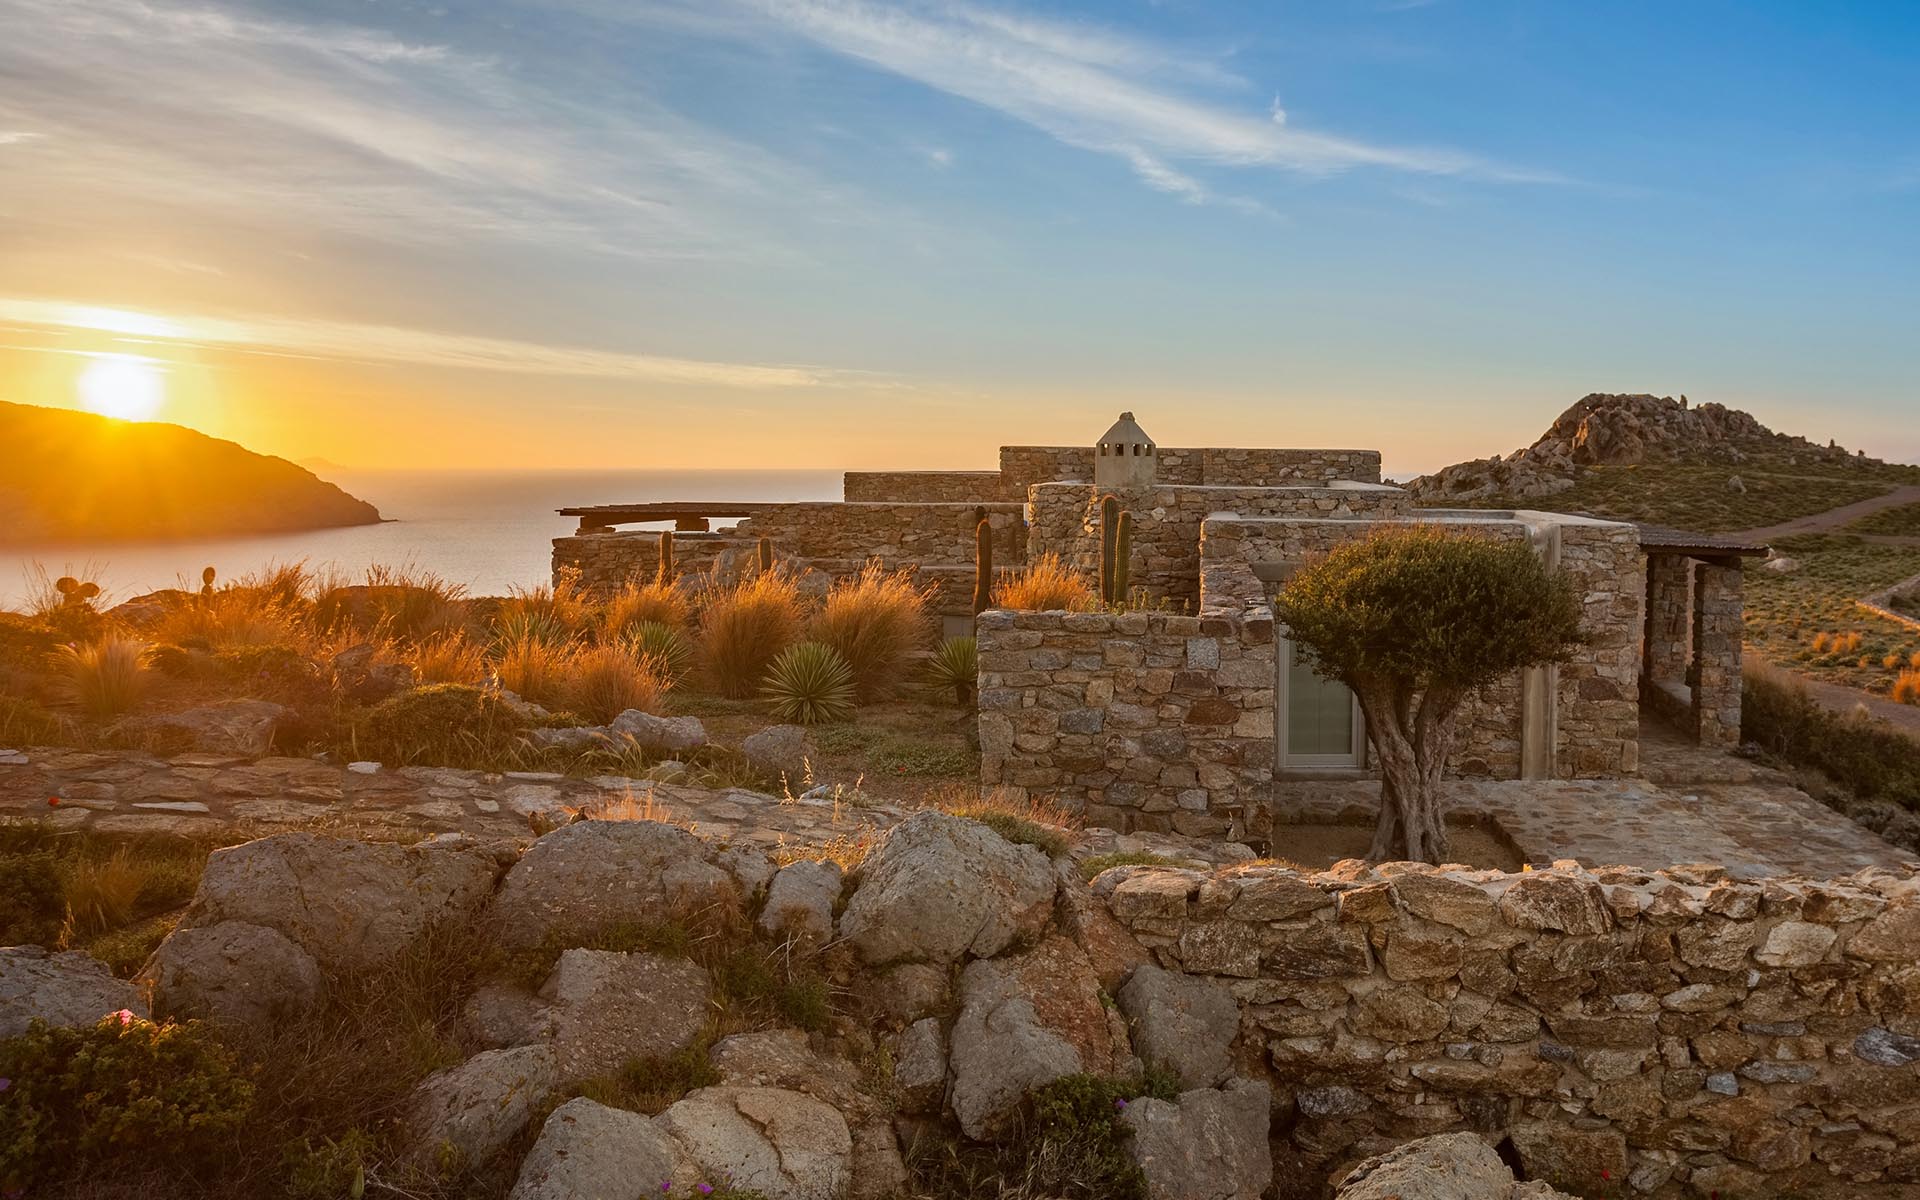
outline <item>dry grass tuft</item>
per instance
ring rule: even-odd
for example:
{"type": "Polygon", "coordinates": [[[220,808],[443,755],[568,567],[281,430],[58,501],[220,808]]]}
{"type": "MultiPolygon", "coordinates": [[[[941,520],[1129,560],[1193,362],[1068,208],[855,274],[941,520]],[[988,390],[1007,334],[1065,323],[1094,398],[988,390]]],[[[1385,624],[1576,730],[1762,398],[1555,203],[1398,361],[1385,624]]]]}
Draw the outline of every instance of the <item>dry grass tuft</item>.
{"type": "Polygon", "coordinates": [[[570,645],[549,641],[531,632],[523,631],[499,647],[494,664],[494,670],[500,686],[535,704],[550,708],[562,708],[566,689],[566,669],[571,653],[570,645]]]}
{"type": "Polygon", "coordinates": [[[1082,576],[1065,565],[1056,554],[1049,553],[1041,556],[1023,569],[1001,577],[995,584],[992,601],[995,608],[1029,611],[1089,611],[1099,607],[1098,600],[1089,584],[1082,576]]]}
{"type": "Polygon", "coordinates": [[[602,639],[610,641],[623,639],[636,633],[641,625],[652,623],[679,630],[687,625],[691,611],[691,602],[683,590],[674,584],[656,581],[642,584],[629,582],[607,600],[600,613],[600,630],[602,639]]]}
{"type": "Polygon", "coordinates": [[[671,684],[667,672],[657,661],[626,642],[591,646],[576,646],[563,663],[560,690],[566,710],[586,717],[598,724],[605,724],[629,709],[657,713],[671,684]]]}
{"type": "Polygon", "coordinates": [[[714,582],[707,590],[699,627],[699,644],[706,671],[716,691],[727,698],[744,699],[755,695],[775,657],[799,639],[804,620],[801,600],[795,580],[781,571],[760,572],[731,584],[714,582]]]}
{"type": "Polygon", "coordinates": [[[67,907],[67,940],[85,939],[125,925],[131,920],[148,883],[149,871],[135,860],[129,848],[122,845],[106,858],[78,858],[69,867],[62,881],[62,891],[67,907]]]}
{"type": "Polygon", "coordinates": [[[413,668],[416,680],[421,684],[450,683],[476,684],[485,680],[489,671],[484,647],[476,643],[462,630],[454,630],[432,636],[410,647],[403,655],[405,661],[413,668]]]}
{"type": "Polygon", "coordinates": [[[67,699],[92,716],[109,717],[128,711],[138,703],[150,680],[149,648],[145,642],[133,638],[110,635],[97,642],[81,646],[63,645],[54,652],[59,686],[67,699]]]}
{"type": "Polygon", "coordinates": [[[829,592],[822,609],[811,624],[811,639],[836,649],[852,670],[856,697],[863,703],[890,696],[904,676],[907,657],[929,641],[932,631],[927,612],[931,589],[914,584],[912,570],[887,571],[876,559],[856,575],[838,581],[829,592]]]}
{"type": "Polygon", "coordinates": [[[1896,702],[1913,705],[1920,705],[1920,669],[1912,669],[1901,672],[1891,688],[1891,696],[1896,702]]]}
{"type": "Polygon", "coordinates": [[[1080,825],[1080,815],[1049,799],[1032,797],[1022,798],[998,788],[983,792],[972,784],[953,784],[930,793],[929,801],[942,811],[987,825],[1009,841],[1036,846],[1052,858],[1065,853],[1080,825]]]}

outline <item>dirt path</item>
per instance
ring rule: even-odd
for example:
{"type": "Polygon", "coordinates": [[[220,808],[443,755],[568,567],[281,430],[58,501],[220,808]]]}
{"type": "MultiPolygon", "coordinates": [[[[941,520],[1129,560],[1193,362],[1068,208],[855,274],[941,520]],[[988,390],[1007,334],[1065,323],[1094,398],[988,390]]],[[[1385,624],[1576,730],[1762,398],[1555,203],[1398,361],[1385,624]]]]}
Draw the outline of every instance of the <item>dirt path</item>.
{"type": "MultiPolygon", "coordinates": [[[[1757,542],[1795,535],[1833,531],[1861,518],[1886,509],[1920,502],[1920,485],[1899,486],[1879,496],[1771,526],[1736,532],[1726,536],[1757,542]]],[[[1920,544],[1920,538],[1911,538],[1874,535],[1869,540],[1887,541],[1893,544],[1920,544]]]]}
{"type": "Polygon", "coordinates": [[[1802,683],[1813,698],[1825,707],[1837,712],[1848,712],[1863,704],[1874,716],[1883,718],[1895,727],[1915,737],[1920,737],[1920,706],[1900,704],[1885,696],[1863,690],[1810,677],[1778,664],[1772,665],[1802,683]]]}

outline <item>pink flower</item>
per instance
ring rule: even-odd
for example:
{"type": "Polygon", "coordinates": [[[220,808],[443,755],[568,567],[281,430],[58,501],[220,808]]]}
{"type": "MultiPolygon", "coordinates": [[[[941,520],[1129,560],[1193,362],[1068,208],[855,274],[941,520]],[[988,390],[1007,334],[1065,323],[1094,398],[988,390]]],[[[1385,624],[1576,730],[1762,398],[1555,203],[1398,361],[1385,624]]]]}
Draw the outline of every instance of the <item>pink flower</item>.
{"type": "Polygon", "coordinates": [[[702,1183],[697,1186],[702,1195],[710,1195],[714,1190],[712,1186],[706,1183],[702,1183]]]}
{"type": "Polygon", "coordinates": [[[118,1018],[122,1028],[130,1026],[136,1016],[128,1009],[123,1008],[112,1015],[118,1018]]]}
{"type": "Polygon", "coordinates": [[[0,1077],[0,1092],[4,1092],[10,1088],[11,1084],[10,1078],[4,1077],[0,1077]]]}

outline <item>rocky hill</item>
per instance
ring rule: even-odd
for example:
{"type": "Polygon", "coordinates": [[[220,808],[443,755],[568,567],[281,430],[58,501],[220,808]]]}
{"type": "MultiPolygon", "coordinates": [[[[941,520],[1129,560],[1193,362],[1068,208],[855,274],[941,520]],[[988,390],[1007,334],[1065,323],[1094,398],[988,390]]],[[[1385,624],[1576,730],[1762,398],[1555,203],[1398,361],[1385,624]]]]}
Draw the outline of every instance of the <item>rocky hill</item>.
{"type": "Polygon", "coordinates": [[[130,423],[75,411],[0,403],[0,447],[4,447],[4,465],[0,467],[0,543],[23,544],[51,541],[127,541],[269,533],[377,523],[382,519],[376,508],[284,459],[256,454],[236,444],[168,423],[130,423]]]}
{"type": "Polygon", "coordinates": [[[1829,443],[1823,446],[1801,437],[1774,432],[1750,414],[1713,403],[1690,406],[1686,398],[1594,393],[1587,395],[1560,415],[1535,443],[1510,454],[1456,464],[1407,485],[1425,504],[1470,504],[1534,499],[1571,493],[1598,470],[1647,464],[1718,468],[1726,491],[1744,491],[1743,473],[1759,472],[1817,478],[1898,481],[1913,471],[1829,443]]]}

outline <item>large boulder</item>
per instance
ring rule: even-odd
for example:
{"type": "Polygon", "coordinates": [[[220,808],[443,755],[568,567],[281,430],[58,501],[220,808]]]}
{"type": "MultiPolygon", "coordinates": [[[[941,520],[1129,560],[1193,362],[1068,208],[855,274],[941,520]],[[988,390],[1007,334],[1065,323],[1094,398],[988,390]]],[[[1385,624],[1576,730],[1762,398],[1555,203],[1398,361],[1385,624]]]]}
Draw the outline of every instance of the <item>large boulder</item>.
{"type": "Polygon", "coordinates": [[[1432,1136],[1407,1143],[1356,1165],[1338,1184],[1337,1200],[1518,1200],[1523,1196],[1531,1200],[1568,1199],[1544,1184],[1516,1185],[1511,1171],[1491,1146],[1471,1133],[1457,1133],[1432,1136]]]}
{"type": "Polygon", "coordinates": [[[1115,998],[1128,1023],[1134,1050],[1146,1064],[1174,1070],[1183,1089],[1212,1087],[1224,1082],[1232,1072],[1231,1046],[1239,1030],[1240,1008],[1228,988],[1210,979],[1174,973],[1152,965],[1138,966],[1115,998]]]}
{"type": "Polygon", "coordinates": [[[993,1140],[1010,1128],[1028,1092],[1069,1074],[1111,1074],[1122,1057],[1099,997],[1098,983],[1084,954],[1064,938],[1055,937],[1025,954],[1006,959],[973,961],[961,975],[961,1010],[951,1033],[952,1107],[964,1133],[977,1140],[993,1140]]]}
{"type": "Polygon", "coordinates": [[[554,1052],[545,1045],[483,1051],[455,1067],[432,1074],[415,1088],[406,1122],[411,1139],[409,1157],[416,1167],[436,1173],[485,1162],[517,1137],[557,1083],[554,1052]]]}
{"type": "Polygon", "coordinates": [[[646,1116],[628,1110],[612,1108],[583,1097],[567,1101],[546,1118],[537,1141],[524,1160],[509,1200],[639,1200],[646,1196],[695,1194],[704,1179],[698,1165],[675,1139],[646,1116]]]}
{"type": "Polygon", "coordinates": [[[790,724],[769,726],[749,736],[742,742],[741,751],[750,767],[764,778],[784,778],[792,791],[799,792],[801,781],[806,777],[809,763],[819,756],[804,727],[790,724]]]}
{"type": "Polygon", "coordinates": [[[554,936],[575,937],[625,921],[653,919],[726,901],[738,894],[729,873],[707,861],[708,845],[685,829],[654,821],[593,820],[568,824],[538,839],[508,873],[493,903],[493,922],[497,938],[509,948],[535,948],[554,936]]]}
{"type": "Polygon", "coordinates": [[[176,712],[124,718],[112,727],[115,737],[129,741],[158,741],[169,749],[187,748],[210,753],[257,756],[269,753],[276,730],[291,714],[291,710],[280,704],[255,699],[235,699],[203,705],[176,712]]]}
{"type": "Polygon", "coordinates": [[[1057,882],[1045,856],[1034,847],[1013,844],[981,824],[926,809],[893,827],[860,869],[858,887],[841,918],[840,931],[868,963],[879,965],[908,959],[946,963],[964,956],[991,957],[1018,941],[1036,936],[1049,919],[1057,882]]]}
{"type": "Polygon", "coordinates": [[[24,1034],[36,1018],[56,1026],[88,1028],[110,1013],[125,1009],[145,1018],[149,1010],[135,985],[114,977],[105,965],[82,951],[50,952],[38,946],[0,947],[0,1040],[24,1034]]]}
{"type": "Polygon", "coordinates": [[[1269,1144],[1271,1094],[1267,1085],[1241,1079],[1219,1089],[1186,1090],[1173,1102],[1149,1098],[1133,1100],[1120,1117],[1133,1135],[1128,1151],[1146,1176],[1148,1200],[1259,1200],[1272,1179],[1272,1155],[1269,1144]]]}
{"type": "Polygon", "coordinates": [[[695,716],[666,717],[649,714],[635,708],[621,712],[605,729],[614,737],[629,740],[643,750],[678,754],[705,746],[708,739],[703,723],[695,716]]]}
{"type": "Polygon", "coordinates": [[[276,930],[313,957],[323,970],[351,972],[373,969],[388,961],[433,927],[471,921],[487,901],[497,872],[492,856],[477,847],[458,842],[436,842],[409,847],[296,832],[279,834],[211,853],[196,895],[181,924],[183,928],[201,928],[233,920],[276,930]]]}
{"type": "Polygon", "coordinates": [[[647,954],[575,949],[565,951],[538,994],[548,1007],[536,1021],[535,1038],[552,1046],[560,1080],[576,1081],[612,1072],[631,1059],[670,1055],[689,1047],[710,1016],[710,980],[706,970],[688,961],[647,954]]]}
{"type": "Polygon", "coordinates": [[[842,890],[843,873],[839,865],[831,861],[799,860],[781,868],[773,878],[758,923],[763,930],[776,936],[793,936],[817,944],[830,940],[833,932],[834,909],[842,890]]]}
{"type": "Polygon", "coordinates": [[[668,1108],[658,1119],[659,1126],[677,1138],[709,1178],[727,1180],[734,1188],[759,1192],[770,1200],[839,1200],[851,1181],[852,1137],[845,1119],[830,1105],[798,1092],[776,1088],[723,1086],[699,1089],[668,1108]]]}
{"type": "Polygon", "coordinates": [[[155,1012],[176,1019],[199,1018],[221,1023],[261,1027],[309,1012],[321,1002],[324,986],[321,972],[313,957],[273,928],[230,920],[208,927],[176,929],[163,941],[141,972],[141,979],[151,990],[155,1012]]]}

